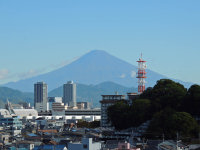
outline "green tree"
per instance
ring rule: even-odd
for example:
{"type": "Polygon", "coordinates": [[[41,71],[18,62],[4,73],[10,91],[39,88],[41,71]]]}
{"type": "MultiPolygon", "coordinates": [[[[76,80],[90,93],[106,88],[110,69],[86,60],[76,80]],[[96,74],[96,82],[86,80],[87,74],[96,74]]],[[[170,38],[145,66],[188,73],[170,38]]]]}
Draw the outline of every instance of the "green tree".
{"type": "Polygon", "coordinates": [[[77,124],[77,127],[80,128],[95,128],[100,127],[100,121],[96,121],[88,122],[83,120],[79,120],[77,124]]]}
{"type": "Polygon", "coordinates": [[[83,120],[79,120],[77,123],[77,127],[80,128],[89,128],[89,122],[83,120]]]}
{"type": "Polygon", "coordinates": [[[123,102],[119,102],[112,106],[108,107],[108,117],[114,127],[118,130],[126,129],[127,128],[132,127],[136,127],[140,125],[151,118],[152,116],[152,114],[150,112],[151,104],[150,100],[146,99],[138,99],[133,102],[132,106],[130,106],[126,104],[123,102]]]}
{"type": "Polygon", "coordinates": [[[185,96],[187,92],[187,90],[184,86],[179,83],[177,83],[171,80],[167,79],[162,79],[156,82],[158,83],[153,87],[152,91],[151,100],[156,102],[152,102],[152,103],[155,107],[154,111],[158,111],[166,107],[170,107],[176,110],[179,110],[181,106],[181,102],[185,96]]]}
{"type": "Polygon", "coordinates": [[[183,103],[182,104],[182,108],[183,110],[188,112],[193,115],[200,115],[200,86],[195,84],[196,85],[192,85],[188,90],[183,103]]]}
{"type": "Polygon", "coordinates": [[[111,121],[112,125],[118,130],[125,129],[129,127],[130,127],[129,118],[130,120],[129,116],[130,112],[130,108],[128,104],[125,104],[125,103],[121,101],[122,102],[117,102],[116,104],[109,107],[108,106],[107,112],[109,121],[111,121]]]}
{"type": "Polygon", "coordinates": [[[177,112],[170,108],[165,108],[164,110],[155,114],[151,122],[147,131],[147,133],[152,133],[157,136],[160,135],[162,135],[164,133],[167,138],[175,138],[177,132],[179,133],[181,137],[194,137],[198,135],[199,131],[199,127],[196,121],[189,113],[183,112],[177,112]]]}
{"type": "Polygon", "coordinates": [[[100,127],[100,121],[91,121],[93,122],[89,122],[89,128],[95,128],[100,127]]]}
{"type": "Polygon", "coordinates": [[[151,118],[152,116],[150,115],[152,115],[150,111],[151,104],[150,100],[146,99],[138,99],[134,101],[131,107],[130,113],[129,115],[130,125],[136,127],[140,125],[151,118]]]}
{"type": "Polygon", "coordinates": [[[152,99],[152,92],[153,88],[152,87],[148,87],[140,96],[141,99],[152,99]]]}
{"type": "Polygon", "coordinates": [[[191,86],[191,87],[188,91],[184,86],[171,80],[167,79],[162,79],[156,82],[158,83],[152,88],[147,88],[139,97],[139,99],[134,100],[131,106],[130,106],[123,102],[116,103],[116,104],[108,108],[108,115],[109,119],[114,127],[119,130],[124,129],[131,127],[137,127],[143,123],[148,120],[152,120],[148,129],[148,132],[153,133],[156,135],[161,135],[164,133],[167,137],[171,138],[176,136],[176,132],[179,132],[183,137],[190,136],[196,136],[199,130],[199,127],[196,122],[191,116],[191,115],[185,112],[179,112],[188,110],[191,114],[200,114],[199,107],[200,109],[200,86],[196,85],[191,86]],[[182,106],[187,106],[185,108],[182,106]]]}

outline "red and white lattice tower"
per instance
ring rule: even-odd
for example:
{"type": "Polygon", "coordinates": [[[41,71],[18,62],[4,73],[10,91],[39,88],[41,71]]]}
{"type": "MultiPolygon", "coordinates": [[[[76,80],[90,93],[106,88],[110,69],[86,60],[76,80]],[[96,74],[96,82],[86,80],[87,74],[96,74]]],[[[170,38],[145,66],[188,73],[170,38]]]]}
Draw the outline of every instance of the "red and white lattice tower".
{"type": "Polygon", "coordinates": [[[146,67],[146,61],[142,59],[142,53],[141,55],[141,59],[140,57],[138,62],[137,60],[138,64],[138,70],[137,74],[138,82],[138,93],[141,94],[145,89],[145,78],[147,78],[146,75],[146,69],[145,71],[146,67]]]}

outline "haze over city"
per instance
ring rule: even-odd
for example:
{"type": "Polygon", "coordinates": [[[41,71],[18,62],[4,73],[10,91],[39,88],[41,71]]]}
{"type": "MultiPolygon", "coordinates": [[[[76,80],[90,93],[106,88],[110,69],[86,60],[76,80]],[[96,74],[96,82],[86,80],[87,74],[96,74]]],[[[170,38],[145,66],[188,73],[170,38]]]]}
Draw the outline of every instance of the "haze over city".
{"type": "Polygon", "coordinates": [[[0,61],[0,84],[27,78],[51,71],[61,67],[67,64],[92,50],[103,50],[117,57],[134,65],[137,65],[137,61],[142,51],[144,59],[148,61],[148,68],[167,77],[200,84],[199,78],[200,70],[196,68],[200,64],[199,53],[200,44],[199,42],[200,34],[200,15],[199,4],[199,0],[189,1],[184,0],[178,1],[171,0],[167,1],[118,1],[114,0],[110,1],[61,1],[57,2],[49,0],[37,1],[0,1],[0,48],[1,52],[0,61]]]}

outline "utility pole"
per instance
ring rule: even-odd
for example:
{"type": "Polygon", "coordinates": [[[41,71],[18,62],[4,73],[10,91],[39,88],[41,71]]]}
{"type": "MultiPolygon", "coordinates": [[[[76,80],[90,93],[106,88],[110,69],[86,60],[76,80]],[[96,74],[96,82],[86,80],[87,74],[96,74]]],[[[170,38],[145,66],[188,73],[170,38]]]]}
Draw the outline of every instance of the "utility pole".
{"type": "Polygon", "coordinates": [[[179,136],[177,131],[177,140],[176,145],[177,143],[176,148],[178,150],[178,136],[179,136]]]}
{"type": "Polygon", "coordinates": [[[163,132],[162,136],[163,138],[163,143],[165,141],[165,137],[163,132]]]}

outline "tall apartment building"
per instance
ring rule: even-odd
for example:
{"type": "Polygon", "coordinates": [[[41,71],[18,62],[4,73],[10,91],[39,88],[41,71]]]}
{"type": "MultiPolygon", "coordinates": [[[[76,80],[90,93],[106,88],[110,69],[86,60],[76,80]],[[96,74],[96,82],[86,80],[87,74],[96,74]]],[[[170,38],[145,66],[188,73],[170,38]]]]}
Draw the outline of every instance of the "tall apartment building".
{"type": "Polygon", "coordinates": [[[47,111],[48,109],[48,87],[46,83],[44,82],[38,82],[34,84],[34,105],[35,109],[39,112],[43,111],[47,111]]]}
{"type": "Polygon", "coordinates": [[[76,107],[76,85],[77,84],[73,83],[73,81],[68,81],[67,83],[63,85],[63,102],[66,106],[67,103],[67,105],[72,107],[76,107]]]}
{"type": "Polygon", "coordinates": [[[100,125],[101,123],[101,127],[112,127],[111,124],[111,122],[109,122],[107,112],[107,108],[110,106],[115,104],[117,102],[126,100],[125,99],[125,95],[102,95],[102,100],[100,101],[101,105],[101,120],[100,125]]]}

